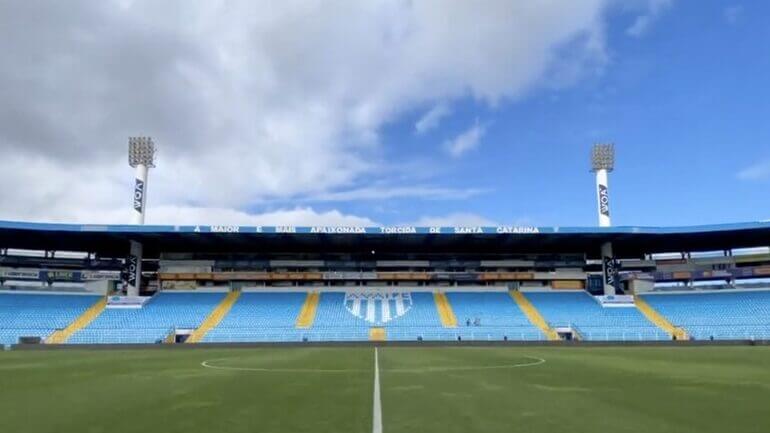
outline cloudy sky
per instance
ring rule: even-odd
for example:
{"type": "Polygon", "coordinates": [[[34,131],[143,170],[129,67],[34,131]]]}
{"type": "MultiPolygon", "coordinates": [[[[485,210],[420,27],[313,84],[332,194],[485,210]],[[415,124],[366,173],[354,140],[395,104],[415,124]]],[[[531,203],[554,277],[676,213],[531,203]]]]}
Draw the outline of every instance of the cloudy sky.
{"type": "Polygon", "coordinates": [[[593,181],[587,156],[592,142],[613,140],[618,148],[617,167],[610,180],[614,224],[674,225],[770,219],[770,33],[766,21],[770,6],[760,2],[636,0],[512,1],[301,1],[100,1],[0,1],[0,181],[0,219],[124,224],[130,220],[133,173],[126,160],[127,136],[152,135],[158,148],[157,167],[149,173],[148,223],[189,224],[479,225],[486,224],[596,225],[593,181]]]}

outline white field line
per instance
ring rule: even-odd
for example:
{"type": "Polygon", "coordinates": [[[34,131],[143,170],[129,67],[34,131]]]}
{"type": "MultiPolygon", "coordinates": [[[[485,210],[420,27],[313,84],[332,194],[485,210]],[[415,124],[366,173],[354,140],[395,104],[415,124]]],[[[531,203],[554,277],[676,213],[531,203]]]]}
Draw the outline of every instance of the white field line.
{"type": "Polygon", "coordinates": [[[374,377],[373,404],[372,429],[372,433],[382,433],[382,410],[381,405],[380,382],[379,376],[378,353],[378,348],[375,346],[374,359],[374,368],[375,372],[374,377]]]}
{"type": "MultiPolygon", "coordinates": [[[[444,367],[440,366],[428,367],[384,369],[383,371],[394,373],[421,373],[444,372],[488,370],[509,369],[516,368],[537,366],[545,363],[546,359],[529,356],[524,357],[533,361],[517,364],[508,364],[481,366],[460,366],[444,367]]],[[[244,371],[275,373],[358,373],[371,371],[363,369],[302,369],[280,368],[242,367],[220,365],[214,365],[221,361],[236,360],[239,358],[220,358],[202,361],[200,365],[206,368],[219,370],[244,371]]],[[[379,376],[379,372],[377,354],[377,350],[375,347],[375,367],[377,380],[379,376]]]]}
{"type": "Polygon", "coordinates": [[[218,359],[206,360],[201,362],[201,366],[207,368],[220,370],[243,371],[265,372],[282,373],[345,373],[366,372],[370,370],[356,369],[300,369],[278,368],[241,367],[216,365],[213,365],[220,361],[232,360],[238,358],[222,358],[218,359]]]}
{"type": "Polygon", "coordinates": [[[389,369],[385,371],[393,373],[420,373],[443,372],[468,371],[487,370],[509,369],[516,368],[537,366],[545,363],[547,361],[543,358],[528,356],[523,357],[531,360],[531,362],[516,364],[507,364],[483,366],[474,366],[470,365],[466,366],[440,367],[442,366],[431,367],[403,368],[389,369]]]}

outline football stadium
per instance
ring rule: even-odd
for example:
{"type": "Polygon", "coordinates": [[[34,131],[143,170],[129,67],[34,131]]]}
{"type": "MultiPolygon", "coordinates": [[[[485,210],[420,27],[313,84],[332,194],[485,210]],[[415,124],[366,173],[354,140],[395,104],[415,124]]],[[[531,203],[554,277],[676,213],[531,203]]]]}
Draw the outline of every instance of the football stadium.
{"type": "Polygon", "coordinates": [[[770,2],[651,0],[227,0],[0,0],[0,433],[770,433],[770,2]]]}
{"type": "Polygon", "coordinates": [[[683,227],[628,227],[611,225],[608,174],[614,167],[614,145],[595,144],[590,157],[596,177],[598,227],[413,227],[144,225],[146,174],[154,164],[154,142],[143,136],[129,141],[129,162],[136,170],[132,225],[96,225],[0,222],[0,331],[3,404],[0,419],[4,431],[153,431],[230,431],[441,432],[492,431],[641,431],[769,431],[767,408],[770,378],[770,264],[770,222],[683,227]]]}

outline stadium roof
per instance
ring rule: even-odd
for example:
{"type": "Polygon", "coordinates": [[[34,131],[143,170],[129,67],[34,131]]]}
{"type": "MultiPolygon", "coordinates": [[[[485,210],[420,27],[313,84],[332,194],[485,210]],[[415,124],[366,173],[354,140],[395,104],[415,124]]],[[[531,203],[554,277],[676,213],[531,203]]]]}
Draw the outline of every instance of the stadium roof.
{"type": "Polygon", "coordinates": [[[0,221],[0,248],[43,250],[84,251],[107,256],[121,257],[127,255],[130,239],[143,243],[145,258],[157,257],[161,252],[281,253],[304,252],[367,253],[371,251],[397,253],[579,253],[598,254],[601,243],[611,241],[617,256],[636,257],[646,253],[718,250],[770,246],[770,222],[759,222],[681,227],[533,227],[511,226],[487,227],[324,227],[203,225],[166,226],[162,225],[83,225],[0,221]]]}

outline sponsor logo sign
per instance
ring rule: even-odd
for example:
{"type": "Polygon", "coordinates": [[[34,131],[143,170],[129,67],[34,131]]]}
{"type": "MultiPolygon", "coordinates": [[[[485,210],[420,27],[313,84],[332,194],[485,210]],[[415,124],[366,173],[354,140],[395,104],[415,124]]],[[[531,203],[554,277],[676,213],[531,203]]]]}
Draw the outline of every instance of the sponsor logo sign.
{"type": "Polygon", "coordinates": [[[127,283],[133,287],[137,287],[137,277],[136,273],[138,264],[138,257],[132,254],[128,256],[126,269],[127,273],[127,283]]]}
{"type": "Polygon", "coordinates": [[[609,209],[609,200],[608,189],[606,185],[598,184],[599,202],[599,209],[601,214],[608,217],[610,216],[609,209]]]}
{"type": "Polygon", "coordinates": [[[109,296],[106,308],[141,308],[151,297],[137,296],[109,296]]]}
{"type": "Polygon", "coordinates": [[[617,288],[617,272],[616,263],[613,257],[609,256],[603,256],[604,272],[604,279],[605,285],[609,285],[617,288]]]}
{"type": "Polygon", "coordinates": [[[635,308],[634,299],[632,295],[609,295],[607,296],[597,296],[595,297],[600,303],[603,307],[624,307],[635,308]]]}
{"type": "Polygon", "coordinates": [[[82,279],[85,281],[111,280],[120,280],[120,271],[82,271],[82,279]]]}
{"type": "Polygon", "coordinates": [[[41,276],[41,271],[37,270],[23,270],[7,268],[0,268],[0,276],[9,279],[23,279],[40,280],[44,280],[45,278],[41,276]]]}
{"type": "Polygon", "coordinates": [[[142,212],[143,210],[145,182],[139,179],[135,179],[134,200],[134,209],[138,212],[142,212]]]}
{"type": "Polygon", "coordinates": [[[43,279],[61,281],[81,281],[81,272],[76,272],[64,270],[49,270],[47,271],[41,271],[41,278],[43,279]]]}

